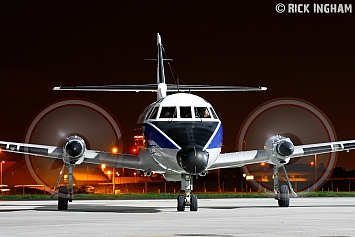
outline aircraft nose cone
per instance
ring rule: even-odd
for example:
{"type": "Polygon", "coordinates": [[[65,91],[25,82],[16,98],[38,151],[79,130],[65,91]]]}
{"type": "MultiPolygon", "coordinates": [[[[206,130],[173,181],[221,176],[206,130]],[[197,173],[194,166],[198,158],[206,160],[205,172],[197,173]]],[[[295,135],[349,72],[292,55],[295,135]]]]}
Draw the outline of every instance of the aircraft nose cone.
{"type": "Polygon", "coordinates": [[[181,149],[177,154],[177,161],[181,168],[182,168],[187,172],[191,174],[198,174],[202,172],[207,168],[209,155],[208,157],[208,151],[203,150],[203,148],[198,146],[192,146],[194,147],[189,147],[181,149]]]}
{"type": "Polygon", "coordinates": [[[292,154],[293,154],[294,150],[294,146],[291,142],[287,141],[283,141],[278,145],[277,150],[278,154],[282,156],[288,156],[292,154]]]}

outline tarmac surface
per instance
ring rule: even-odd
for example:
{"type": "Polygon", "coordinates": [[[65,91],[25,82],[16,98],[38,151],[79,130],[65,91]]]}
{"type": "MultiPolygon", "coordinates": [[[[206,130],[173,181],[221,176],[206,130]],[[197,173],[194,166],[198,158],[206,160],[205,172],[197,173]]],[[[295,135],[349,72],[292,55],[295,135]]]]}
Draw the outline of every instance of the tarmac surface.
{"type": "Polygon", "coordinates": [[[199,200],[199,210],[191,213],[187,207],[185,212],[176,212],[177,201],[173,199],[125,200],[74,200],[67,211],[57,211],[57,200],[39,201],[0,201],[0,236],[125,236],[129,237],[146,236],[219,236],[227,237],[238,236],[355,236],[355,198],[344,197],[328,198],[292,198],[288,208],[281,208],[277,206],[277,201],[271,198],[202,199],[199,200]]]}

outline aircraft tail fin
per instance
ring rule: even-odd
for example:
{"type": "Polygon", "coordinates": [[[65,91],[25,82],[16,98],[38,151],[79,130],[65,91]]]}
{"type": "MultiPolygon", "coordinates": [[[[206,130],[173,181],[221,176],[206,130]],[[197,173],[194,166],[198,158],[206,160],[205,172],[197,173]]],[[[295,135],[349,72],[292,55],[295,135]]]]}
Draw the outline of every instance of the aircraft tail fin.
{"type": "Polygon", "coordinates": [[[159,33],[157,33],[157,47],[158,51],[157,60],[157,82],[158,86],[157,91],[157,98],[158,100],[162,98],[166,97],[167,91],[167,87],[165,83],[165,77],[163,59],[163,47],[161,41],[161,37],[159,33]]]}
{"type": "Polygon", "coordinates": [[[163,56],[163,49],[161,41],[161,37],[159,33],[157,33],[157,48],[158,52],[157,59],[158,62],[157,67],[157,84],[164,83],[165,83],[165,75],[164,71],[163,56]]]}

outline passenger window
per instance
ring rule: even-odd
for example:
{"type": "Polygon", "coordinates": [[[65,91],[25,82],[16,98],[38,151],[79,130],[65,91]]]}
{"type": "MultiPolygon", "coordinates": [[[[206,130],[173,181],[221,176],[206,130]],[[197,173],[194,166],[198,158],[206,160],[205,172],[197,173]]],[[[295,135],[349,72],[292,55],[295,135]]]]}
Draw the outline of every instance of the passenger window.
{"type": "Polygon", "coordinates": [[[198,118],[211,118],[210,114],[207,108],[208,107],[196,107],[195,110],[195,117],[198,118]]]}
{"type": "Polygon", "coordinates": [[[154,107],[154,108],[149,117],[149,119],[156,119],[159,107],[154,107]]]}
{"type": "Polygon", "coordinates": [[[192,118],[191,107],[189,106],[185,106],[187,107],[180,107],[180,118],[192,118]]]}
{"type": "Polygon", "coordinates": [[[160,118],[176,118],[177,114],[176,116],[176,107],[162,107],[160,115],[160,118]]]}

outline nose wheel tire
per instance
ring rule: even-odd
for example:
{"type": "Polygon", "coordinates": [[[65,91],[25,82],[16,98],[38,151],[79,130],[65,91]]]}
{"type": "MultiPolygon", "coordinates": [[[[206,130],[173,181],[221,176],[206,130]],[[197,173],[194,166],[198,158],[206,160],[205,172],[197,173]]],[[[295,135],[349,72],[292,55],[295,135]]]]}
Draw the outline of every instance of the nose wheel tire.
{"type": "Polygon", "coordinates": [[[190,211],[197,211],[198,209],[198,200],[196,195],[191,195],[191,198],[190,211]]]}
{"type": "Polygon", "coordinates": [[[196,195],[191,195],[190,198],[190,203],[186,203],[185,196],[183,195],[179,195],[177,199],[177,211],[185,211],[185,206],[190,206],[190,211],[197,211],[198,209],[198,199],[196,195]]]}
{"type": "Polygon", "coordinates": [[[68,190],[66,186],[61,186],[60,188],[59,186],[58,199],[58,210],[67,210],[68,208],[68,197],[67,199],[68,194],[68,190]]]}
{"type": "Polygon", "coordinates": [[[286,185],[282,185],[280,191],[280,198],[278,199],[278,203],[279,207],[289,207],[290,201],[289,187],[286,185]]]}
{"type": "Polygon", "coordinates": [[[185,209],[185,199],[184,195],[179,195],[177,199],[177,211],[184,211],[185,209]]]}

